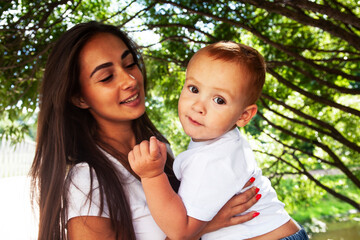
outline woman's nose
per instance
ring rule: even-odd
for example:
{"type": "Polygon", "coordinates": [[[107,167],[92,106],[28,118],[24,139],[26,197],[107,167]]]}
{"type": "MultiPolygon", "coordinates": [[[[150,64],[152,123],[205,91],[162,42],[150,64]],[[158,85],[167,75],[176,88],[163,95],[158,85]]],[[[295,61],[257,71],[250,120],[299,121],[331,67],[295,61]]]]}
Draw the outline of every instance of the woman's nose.
{"type": "Polygon", "coordinates": [[[124,90],[131,89],[135,88],[137,84],[137,80],[136,79],[132,74],[128,73],[125,72],[123,75],[122,79],[120,81],[121,88],[124,90]]]}

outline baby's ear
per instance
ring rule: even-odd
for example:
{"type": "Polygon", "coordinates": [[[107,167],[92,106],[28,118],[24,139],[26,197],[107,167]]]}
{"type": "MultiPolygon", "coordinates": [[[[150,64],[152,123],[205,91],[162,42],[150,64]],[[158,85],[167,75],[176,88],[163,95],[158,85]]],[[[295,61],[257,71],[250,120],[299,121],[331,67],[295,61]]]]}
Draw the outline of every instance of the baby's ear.
{"type": "Polygon", "coordinates": [[[254,117],[257,112],[257,105],[253,104],[246,107],[240,117],[236,123],[237,126],[239,127],[243,127],[254,117]]]}
{"type": "Polygon", "coordinates": [[[78,96],[73,96],[71,100],[72,100],[73,105],[82,109],[86,109],[90,108],[90,107],[82,97],[78,96]]]}

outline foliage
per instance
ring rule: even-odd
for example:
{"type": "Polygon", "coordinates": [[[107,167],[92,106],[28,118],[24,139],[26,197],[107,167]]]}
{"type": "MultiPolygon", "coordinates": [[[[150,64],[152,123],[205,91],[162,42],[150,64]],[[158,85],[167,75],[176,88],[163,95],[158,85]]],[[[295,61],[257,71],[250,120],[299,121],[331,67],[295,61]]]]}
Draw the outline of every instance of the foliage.
{"type": "MultiPolygon", "coordinates": [[[[317,188],[314,182],[308,181],[304,175],[302,178],[286,178],[281,181],[281,186],[275,186],[276,191],[281,201],[285,203],[286,209],[291,215],[293,218],[302,223],[309,222],[314,218],[319,219],[329,216],[333,217],[341,215],[348,212],[354,208],[351,205],[339,200],[324,190],[317,188]]],[[[345,194],[356,201],[360,201],[360,191],[345,175],[325,175],[318,178],[329,186],[339,190],[343,189],[345,194]]]]}

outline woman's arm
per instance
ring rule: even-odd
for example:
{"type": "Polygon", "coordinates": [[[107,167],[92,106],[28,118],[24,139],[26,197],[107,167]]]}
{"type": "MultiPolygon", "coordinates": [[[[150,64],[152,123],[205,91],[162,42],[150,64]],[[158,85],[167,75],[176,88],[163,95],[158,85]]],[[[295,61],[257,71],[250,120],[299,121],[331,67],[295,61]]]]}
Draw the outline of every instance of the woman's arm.
{"type": "Polygon", "coordinates": [[[116,240],[116,235],[111,225],[111,221],[109,218],[93,216],[82,216],[76,217],[70,219],[67,224],[67,232],[69,240],[81,240],[85,239],[90,240],[95,240],[99,239],[106,240],[116,240]]]}

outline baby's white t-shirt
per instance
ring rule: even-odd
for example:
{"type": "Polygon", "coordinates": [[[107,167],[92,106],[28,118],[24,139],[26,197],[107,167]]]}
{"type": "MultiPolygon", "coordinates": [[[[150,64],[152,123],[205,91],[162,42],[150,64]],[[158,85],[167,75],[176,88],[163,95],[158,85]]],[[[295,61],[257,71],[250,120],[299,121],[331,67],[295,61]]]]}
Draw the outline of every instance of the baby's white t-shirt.
{"type": "Polygon", "coordinates": [[[266,177],[262,176],[262,170],[257,166],[252,149],[246,139],[242,136],[237,128],[235,128],[217,139],[201,142],[197,142],[191,141],[187,151],[180,153],[176,158],[173,167],[174,172],[176,176],[181,182],[180,187],[178,192],[186,208],[188,216],[204,221],[210,221],[230,198],[236,194],[244,191],[243,187],[251,177],[255,177],[254,185],[260,189],[261,199],[245,213],[252,211],[257,211],[261,214],[250,221],[240,224],[220,229],[214,232],[206,234],[201,238],[204,240],[215,239],[238,240],[258,236],[274,230],[289,221],[290,217],[284,209],[284,204],[278,200],[277,195],[270,182],[266,177]]]}

